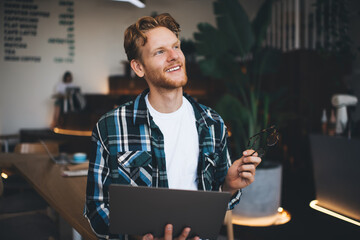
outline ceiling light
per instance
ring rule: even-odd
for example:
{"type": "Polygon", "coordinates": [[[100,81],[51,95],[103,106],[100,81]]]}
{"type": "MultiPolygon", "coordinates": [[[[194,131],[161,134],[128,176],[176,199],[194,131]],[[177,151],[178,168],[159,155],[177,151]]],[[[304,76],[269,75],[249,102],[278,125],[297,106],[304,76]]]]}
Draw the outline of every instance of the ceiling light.
{"type": "Polygon", "coordinates": [[[113,0],[113,1],[128,2],[134,5],[139,8],[145,8],[145,5],[143,1],[139,0],[113,0]]]}

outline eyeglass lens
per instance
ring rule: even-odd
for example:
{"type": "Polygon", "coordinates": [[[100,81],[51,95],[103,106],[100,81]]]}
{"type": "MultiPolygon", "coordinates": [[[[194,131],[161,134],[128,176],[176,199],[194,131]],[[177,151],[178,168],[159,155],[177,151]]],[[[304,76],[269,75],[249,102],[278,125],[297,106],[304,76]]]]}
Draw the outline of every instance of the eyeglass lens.
{"type": "Polygon", "coordinates": [[[264,156],[266,151],[266,147],[270,147],[275,145],[278,141],[279,139],[279,135],[277,131],[274,127],[271,127],[271,128],[263,130],[259,133],[250,138],[248,144],[248,148],[254,149],[255,151],[252,155],[256,152],[257,152],[259,157],[260,157],[264,156]]]}
{"type": "Polygon", "coordinates": [[[274,146],[277,142],[279,140],[277,132],[274,132],[272,133],[268,136],[266,142],[267,140],[267,146],[274,146]]]}

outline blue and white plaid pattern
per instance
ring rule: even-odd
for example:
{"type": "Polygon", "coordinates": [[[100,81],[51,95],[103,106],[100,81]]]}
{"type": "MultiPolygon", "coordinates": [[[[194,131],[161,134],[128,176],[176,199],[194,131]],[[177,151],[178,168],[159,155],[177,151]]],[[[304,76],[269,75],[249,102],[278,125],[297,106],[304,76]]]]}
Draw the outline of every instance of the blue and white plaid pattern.
{"type": "MultiPolygon", "coordinates": [[[[87,184],[87,194],[84,214],[88,219],[92,228],[99,238],[106,239],[126,239],[126,236],[109,236],[108,229],[109,221],[108,198],[108,188],[111,183],[117,183],[138,186],[161,187],[168,188],[168,182],[165,163],[164,140],[162,133],[153,120],[146,107],[145,97],[149,90],[146,90],[133,101],[125,104],[109,112],[100,118],[92,133],[92,143],[87,184]],[[112,167],[111,162],[116,164],[112,167]]],[[[209,108],[199,104],[187,94],[183,94],[193,106],[199,138],[199,155],[197,175],[198,190],[218,191],[224,180],[231,162],[227,145],[227,130],[222,119],[216,112],[209,108]]],[[[240,201],[241,191],[237,192],[228,204],[230,210],[240,201]]]]}

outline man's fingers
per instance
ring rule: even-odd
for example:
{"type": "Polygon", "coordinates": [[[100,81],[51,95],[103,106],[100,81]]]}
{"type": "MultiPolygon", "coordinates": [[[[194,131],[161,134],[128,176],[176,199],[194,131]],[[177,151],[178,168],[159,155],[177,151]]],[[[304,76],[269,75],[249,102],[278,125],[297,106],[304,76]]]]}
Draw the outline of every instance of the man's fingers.
{"type": "Polygon", "coordinates": [[[184,229],[181,234],[178,238],[178,240],[186,240],[189,234],[191,229],[188,227],[184,228],[184,229]]]}
{"type": "Polygon", "coordinates": [[[249,156],[256,156],[257,158],[258,154],[255,150],[249,149],[243,152],[243,156],[246,156],[244,157],[249,156]]]}
{"type": "MultiPolygon", "coordinates": [[[[165,227],[164,240],[172,240],[173,238],[173,225],[171,224],[167,224],[165,227]]],[[[186,227],[182,232],[176,239],[181,240],[186,240],[191,230],[189,227],[186,227]]],[[[198,237],[197,239],[199,239],[198,237]]]]}
{"type": "Polygon", "coordinates": [[[250,173],[255,175],[255,170],[256,166],[253,164],[244,164],[240,166],[239,167],[238,169],[239,173],[244,172],[250,172],[250,173]]]}
{"type": "Polygon", "coordinates": [[[247,179],[251,182],[252,182],[256,179],[255,178],[254,174],[253,174],[249,172],[241,172],[240,171],[239,176],[245,179],[247,179]]]}
{"type": "Polygon", "coordinates": [[[141,240],[153,240],[154,238],[152,234],[147,234],[141,238],[143,239],[141,240]]]}
{"type": "Polygon", "coordinates": [[[167,224],[165,227],[165,229],[164,240],[172,240],[173,231],[173,227],[172,224],[167,224]]]}
{"type": "Polygon", "coordinates": [[[256,166],[253,164],[244,164],[238,167],[238,172],[240,177],[249,178],[250,176],[254,176],[256,171],[255,172],[256,166]]]}
{"type": "Polygon", "coordinates": [[[261,158],[259,157],[258,156],[257,152],[254,153],[254,150],[247,150],[245,151],[244,152],[244,158],[243,163],[246,164],[254,164],[256,168],[261,162],[261,158]],[[252,155],[250,154],[255,153],[252,155]]]}

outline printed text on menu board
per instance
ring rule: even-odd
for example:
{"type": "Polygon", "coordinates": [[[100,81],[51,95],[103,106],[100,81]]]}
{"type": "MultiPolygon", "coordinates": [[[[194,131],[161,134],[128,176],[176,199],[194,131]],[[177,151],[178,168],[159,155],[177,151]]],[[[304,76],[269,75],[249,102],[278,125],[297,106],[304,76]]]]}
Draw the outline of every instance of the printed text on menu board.
{"type": "MultiPolygon", "coordinates": [[[[43,21],[49,18],[52,12],[40,10],[40,4],[33,0],[3,0],[3,19],[4,61],[13,62],[34,62],[39,63],[42,59],[40,54],[38,54],[30,42],[31,38],[35,39],[38,35],[39,22],[43,21]],[[21,54],[21,50],[24,50],[27,49],[33,54],[29,55],[21,54]]],[[[58,15],[58,26],[66,28],[66,36],[60,37],[52,37],[48,38],[48,44],[61,45],[67,45],[67,50],[64,54],[64,56],[54,56],[53,61],[57,63],[70,63],[74,62],[75,52],[74,19],[74,0],[59,0],[57,5],[61,8],[61,12],[58,15]]]]}

